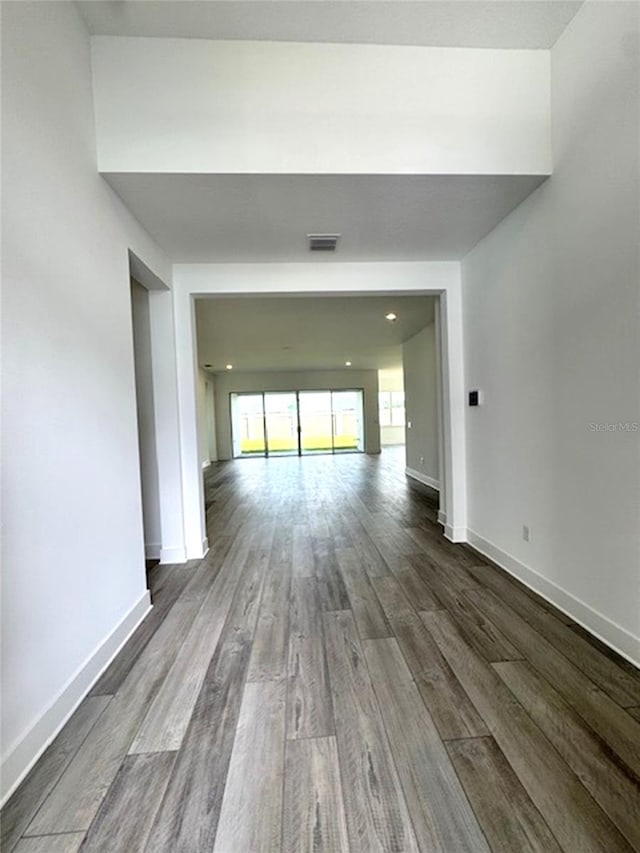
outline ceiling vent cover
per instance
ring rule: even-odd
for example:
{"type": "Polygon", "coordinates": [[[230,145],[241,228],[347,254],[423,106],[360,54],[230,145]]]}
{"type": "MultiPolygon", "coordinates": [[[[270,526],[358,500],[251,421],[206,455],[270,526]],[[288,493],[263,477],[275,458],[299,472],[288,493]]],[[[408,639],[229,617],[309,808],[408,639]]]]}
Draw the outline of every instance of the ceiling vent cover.
{"type": "Polygon", "coordinates": [[[310,251],[315,252],[331,252],[336,251],[340,234],[308,234],[309,246],[310,251]]]}

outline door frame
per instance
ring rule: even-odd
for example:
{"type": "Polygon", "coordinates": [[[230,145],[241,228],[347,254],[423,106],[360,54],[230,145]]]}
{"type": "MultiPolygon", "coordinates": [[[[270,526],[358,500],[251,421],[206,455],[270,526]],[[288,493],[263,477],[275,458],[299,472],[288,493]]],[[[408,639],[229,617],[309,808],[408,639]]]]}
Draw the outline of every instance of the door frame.
{"type": "Polygon", "coordinates": [[[205,298],[235,298],[353,296],[386,296],[421,295],[438,297],[437,316],[440,327],[440,366],[442,381],[442,408],[444,464],[440,476],[440,519],[446,537],[455,542],[467,541],[466,468],[464,345],[462,306],[462,268],[459,261],[333,261],[329,264],[286,261],[282,262],[177,263],[173,265],[173,298],[175,338],[165,342],[164,356],[174,357],[177,369],[177,396],[166,397],[173,405],[173,418],[179,426],[179,455],[181,463],[181,508],[169,503],[166,510],[183,528],[188,559],[199,559],[209,550],[205,524],[204,493],[198,447],[198,414],[196,381],[198,364],[195,300],[205,298]]]}

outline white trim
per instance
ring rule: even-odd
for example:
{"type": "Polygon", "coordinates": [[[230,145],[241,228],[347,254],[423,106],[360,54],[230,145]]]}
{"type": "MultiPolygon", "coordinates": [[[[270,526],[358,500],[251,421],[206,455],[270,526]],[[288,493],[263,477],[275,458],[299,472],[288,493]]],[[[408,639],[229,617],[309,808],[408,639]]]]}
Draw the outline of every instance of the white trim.
{"type": "Polygon", "coordinates": [[[93,685],[115,657],[151,609],[150,593],[146,589],[143,594],[115,628],[99,645],[72,676],[53,701],[8,751],[1,771],[2,787],[0,806],[5,803],[75,711],[93,685]]]}
{"type": "Polygon", "coordinates": [[[467,530],[463,527],[455,527],[445,522],[444,529],[444,534],[447,539],[455,543],[462,543],[467,542],[467,530]]]}
{"type": "MultiPolygon", "coordinates": [[[[154,290],[167,291],[171,288],[155,273],[129,248],[128,252],[130,272],[130,276],[143,286],[147,290],[154,290]]],[[[168,271],[170,277],[170,268],[168,271]]]]}
{"type": "Polygon", "coordinates": [[[188,546],[186,550],[186,561],[195,560],[200,560],[205,557],[209,550],[209,544],[208,539],[206,536],[197,542],[199,543],[194,547],[188,546]]]}
{"type": "Polygon", "coordinates": [[[592,634],[636,666],[640,666],[640,639],[557,584],[541,575],[492,543],[471,530],[467,530],[467,542],[476,550],[491,560],[583,627],[592,634]]]}
{"type": "Polygon", "coordinates": [[[163,564],[181,564],[187,561],[186,549],[182,546],[178,547],[170,548],[161,548],[160,553],[160,562],[163,564]]]}
{"type": "MultiPolygon", "coordinates": [[[[183,529],[189,558],[201,558],[200,542],[205,533],[201,463],[198,448],[198,414],[195,376],[197,367],[194,299],[206,296],[247,296],[376,295],[419,294],[437,296],[441,315],[441,369],[445,392],[442,409],[453,411],[444,421],[445,462],[439,476],[447,518],[452,525],[466,527],[465,418],[465,398],[461,288],[461,266],[459,261],[433,262],[402,262],[334,262],[328,265],[299,262],[233,263],[188,263],[173,265],[174,337],[171,348],[175,352],[178,378],[178,416],[182,470],[183,529]]],[[[171,542],[179,538],[172,534],[171,542]]]]}
{"type": "Polygon", "coordinates": [[[405,472],[406,475],[437,491],[440,491],[440,486],[439,481],[426,474],[420,472],[412,468],[406,467],[405,472]]]}
{"type": "Polygon", "coordinates": [[[211,460],[204,460],[206,461],[202,461],[201,465],[203,470],[207,469],[211,464],[211,460]]]}
{"type": "Polygon", "coordinates": [[[150,560],[160,559],[161,549],[161,543],[151,543],[149,544],[145,544],[145,559],[150,560]]]}
{"type": "MultiPolygon", "coordinates": [[[[440,320],[440,339],[442,387],[443,438],[444,463],[438,474],[444,485],[442,506],[446,512],[449,525],[459,531],[467,526],[466,490],[467,486],[465,438],[466,409],[465,404],[464,351],[461,286],[459,282],[441,293],[438,305],[440,320]]],[[[463,537],[460,541],[464,541],[465,533],[455,533],[463,537]]]]}
{"type": "Polygon", "coordinates": [[[436,306],[434,322],[435,332],[436,378],[437,429],[438,451],[438,468],[440,480],[439,497],[439,506],[438,521],[443,527],[446,522],[447,488],[446,476],[447,470],[444,445],[445,441],[445,428],[443,408],[443,369],[444,359],[441,323],[440,296],[438,297],[436,306]]]}

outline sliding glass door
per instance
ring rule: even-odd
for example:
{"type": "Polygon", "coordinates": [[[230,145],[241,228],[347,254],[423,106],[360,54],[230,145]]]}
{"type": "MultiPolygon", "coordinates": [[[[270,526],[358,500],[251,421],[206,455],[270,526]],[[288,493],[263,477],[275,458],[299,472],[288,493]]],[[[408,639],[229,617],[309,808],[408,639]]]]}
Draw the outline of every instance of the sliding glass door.
{"type": "Polygon", "coordinates": [[[264,403],[267,455],[285,455],[298,454],[298,421],[296,392],[276,392],[264,394],[264,403]]]}
{"type": "Polygon", "coordinates": [[[299,404],[300,426],[300,454],[329,453],[333,452],[331,391],[302,391],[298,393],[299,404]]]}
{"type": "Polygon", "coordinates": [[[234,457],[253,456],[264,456],[266,450],[263,393],[258,394],[231,394],[232,447],[234,457]]]}
{"type": "Polygon", "coordinates": [[[364,451],[363,406],[363,395],[361,391],[332,391],[333,445],[334,452],[345,452],[364,451]]]}
{"type": "Polygon", "coordinates": [[[232,393],[230,399],[233,457],[297,455],[355,452],[364,452],[363,390],[348,390],[264,392],[258,393],[232,393]]]}

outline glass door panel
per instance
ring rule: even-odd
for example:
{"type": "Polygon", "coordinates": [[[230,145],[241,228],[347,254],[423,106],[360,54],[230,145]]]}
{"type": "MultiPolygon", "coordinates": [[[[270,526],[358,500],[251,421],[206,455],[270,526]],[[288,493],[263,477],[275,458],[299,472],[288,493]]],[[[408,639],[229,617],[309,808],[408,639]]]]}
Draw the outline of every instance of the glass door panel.
{"type": "Polygon", "coordinates": [[[362,390],[342,390],[338,391],[298,391],[253,393],[231,393],[230,398],[233,456],[238,457],[356,452],[364,452],[364,415],[362,390]]]}
{"type": "Polygon", "coordinates": [[[295,392],[283,392],[281,393],[265,393],[264,397],[265,403],[265,417],[268,455],[283,455],[298,454],[298,430],[297,397],[295,392]]]}
{"type": "Polygon", "coordinates": [[[333,436],[334,452],[351,452],[364,450],[363,407],[363,391],[350,390],[348,391],[332,391],[332,398],[333,436]]]}
{"type": "Polygon", "coordinates": [[[299,403],[300,435],[301,445],[301,452],[304,454],[332,452],[333,448],[331,395],[331,391],[307,392],[298,393],[299,403]]]}
{"type": "Polygon", "coordinates": [[[231,394],[232,433],[233,441],[233,457],[259,456],[265,455],[266,447],[264,428],[263,394],[231,394]]]}

